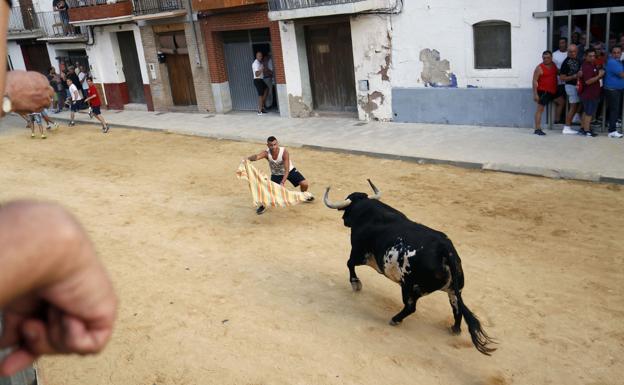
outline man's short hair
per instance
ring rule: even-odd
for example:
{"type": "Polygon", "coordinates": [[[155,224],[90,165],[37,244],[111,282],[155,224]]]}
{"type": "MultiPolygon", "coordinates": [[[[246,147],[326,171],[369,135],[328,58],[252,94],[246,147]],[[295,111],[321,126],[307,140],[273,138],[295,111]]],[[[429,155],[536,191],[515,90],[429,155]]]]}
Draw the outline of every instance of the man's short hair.
{"type": "Polygon", "coordinates": [[[267,143],[269,143],[277,140],[275,136],[271,136],[267,138],[267,143]]]}
{"type": "Polygon", "coordinates": [[[567,44],[567,38],[565,37],[560,37],[559,40],[560,42],[562,40],[566,42],[567,44]]]}
{"type": "Polygon", "coordinates": [[[549,50],[545,50],[544,52],[543,50],[542,56],[547,54],[552,56],[552,52],[549,50]]]}
{"type": "Polygon", "coordinates": [[[585,49],[585,54],[586,56],[591,53],[592,53],[596,54],[596,50],[593,48],[592,47],[588,48],[586,51],[585,49]]]}
{"type": "Polygon", "coordinates": [[[613,53],[614,49],[621,49],[623,48],[619,45],[613,45],[611,48],[610,52],[613,53]]]}
{"type": "Polygon", "coordinates": [[[93,81],[93,79],[90,75],[89,77],[87,77],[88,82],[89,81],[93,81]]]}

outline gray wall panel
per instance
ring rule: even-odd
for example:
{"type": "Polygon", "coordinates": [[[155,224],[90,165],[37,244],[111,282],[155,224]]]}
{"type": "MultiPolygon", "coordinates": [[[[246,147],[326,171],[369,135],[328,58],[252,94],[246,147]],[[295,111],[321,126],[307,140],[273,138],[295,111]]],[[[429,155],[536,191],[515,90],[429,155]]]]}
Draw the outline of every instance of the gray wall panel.
{"type": "Polygon", "coordinates": [[[394,121],[399,122],[410,122],[491,126],[533,127],[535,104],[532,98],[532,90],[523,88],[503,89],[469,88],[393,88],[392,97],[394,121]]]}

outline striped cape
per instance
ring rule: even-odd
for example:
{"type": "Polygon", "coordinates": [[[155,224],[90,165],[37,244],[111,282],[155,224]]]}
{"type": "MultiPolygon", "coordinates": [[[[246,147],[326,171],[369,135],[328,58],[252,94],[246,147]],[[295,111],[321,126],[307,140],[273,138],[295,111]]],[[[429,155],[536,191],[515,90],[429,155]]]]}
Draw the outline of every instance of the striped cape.
{"type": "Polygon", "coordinates": [[[275,207],[279,206],[284,207],[292,206],[305,201],[307,198],[313,195],[308,192],[301,192],[289,190],[279,184],[272,182],[269,177],[254,167],[249,160],[243,160],[240,164],[236,172],[238,179],[247,180],[248,182],[253,201],[256,206],[263,205],[267,207],[271,206],[275,207]]]}

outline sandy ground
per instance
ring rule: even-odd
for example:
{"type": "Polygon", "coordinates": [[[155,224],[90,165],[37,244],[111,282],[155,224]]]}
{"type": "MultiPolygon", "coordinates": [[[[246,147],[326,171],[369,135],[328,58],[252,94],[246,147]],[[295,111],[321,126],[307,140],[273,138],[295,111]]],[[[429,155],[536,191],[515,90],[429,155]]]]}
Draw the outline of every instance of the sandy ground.
{"type": "Polygon", "coordinates": [[[353,191],[368,191],[365,177],[369,177],[383,190],[385,202],[405,212],[410,218],[449,234],[462,257],[466,281],[463,299],[481,319],[487,332],[501,342],[492,357],[483,356],[472,347],[466,329],[458,338],[447,333],[453,316],[445,293],[435,293],[419,300],[417,312],[395,328],[386,323],[402,306],[399,286],[366,267],[358,268],[364,290],[354,294],[348,281],[349,230],[342,225],[340,214],[317,202],[288,209],[273,209],[259,217],[252,208],[246,185],[234,176],[241,157],[261,150],[260,144],[221,141],[151,132],[114,129],[105,136],[93,126],[81,126],[52,133],[47,140],[31,140],[23,129],[0,136],[0,201],[26,196],[63,202],[83,221],[111,275],[121,300],[115,336],[103,354],[95,357],[57,357],[41,359],[40,368],[46,384],[159,384],[622,384],[624,341],[623,257],[624,197],[621,187],[484,172],[290,148],[294,162],[312,184],[312,190],[319,198],[325,186],[332,185],[335,200],[353,191]]]}

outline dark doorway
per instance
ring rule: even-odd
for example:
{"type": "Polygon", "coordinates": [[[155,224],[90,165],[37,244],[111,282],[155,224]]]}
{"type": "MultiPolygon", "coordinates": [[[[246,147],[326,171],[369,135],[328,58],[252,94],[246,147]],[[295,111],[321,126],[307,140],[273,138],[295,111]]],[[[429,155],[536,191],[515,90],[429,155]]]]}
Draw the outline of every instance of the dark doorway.
{"type": "Polygon", "coordinates": [[[47,75],[50,65],[51,67],[48,51],[45,43],[23,42],[20,45],[26,68],[29,71],[36,71],[47,75]]]}
{"type": "MultiPolygon", "coordinates": [[[[253,84],[253,79],[252,64],[255,59],[255,53],[259,51],[266,55],[271,52],[271,45],[270,32],[268,28],[263,29],[243,30],[222,32],[227,73],[233,110],[257,110],[257,92],[253,84]]],[[[272,97],[274,107],[277,103],[276,98],[272,97]]],[[[274,89],[272,89],[273,95],[275,95],[274,89]]]]}
{"type": "Polygon", "coordinates": [[[349,22],[306,26],[305,32],[310,78],[314,107],[315,109],[331,111],[356,111],[356,96],[351,35],[349,22]]]}
{"type": "Polygon", "coordinates": [[[130,103],[145,103],[143,83],[137,51],[133,31],[125,31],[123,32],[118,32],[117,35],[122,61],[123,71],[128,89],[130,103]]]}

